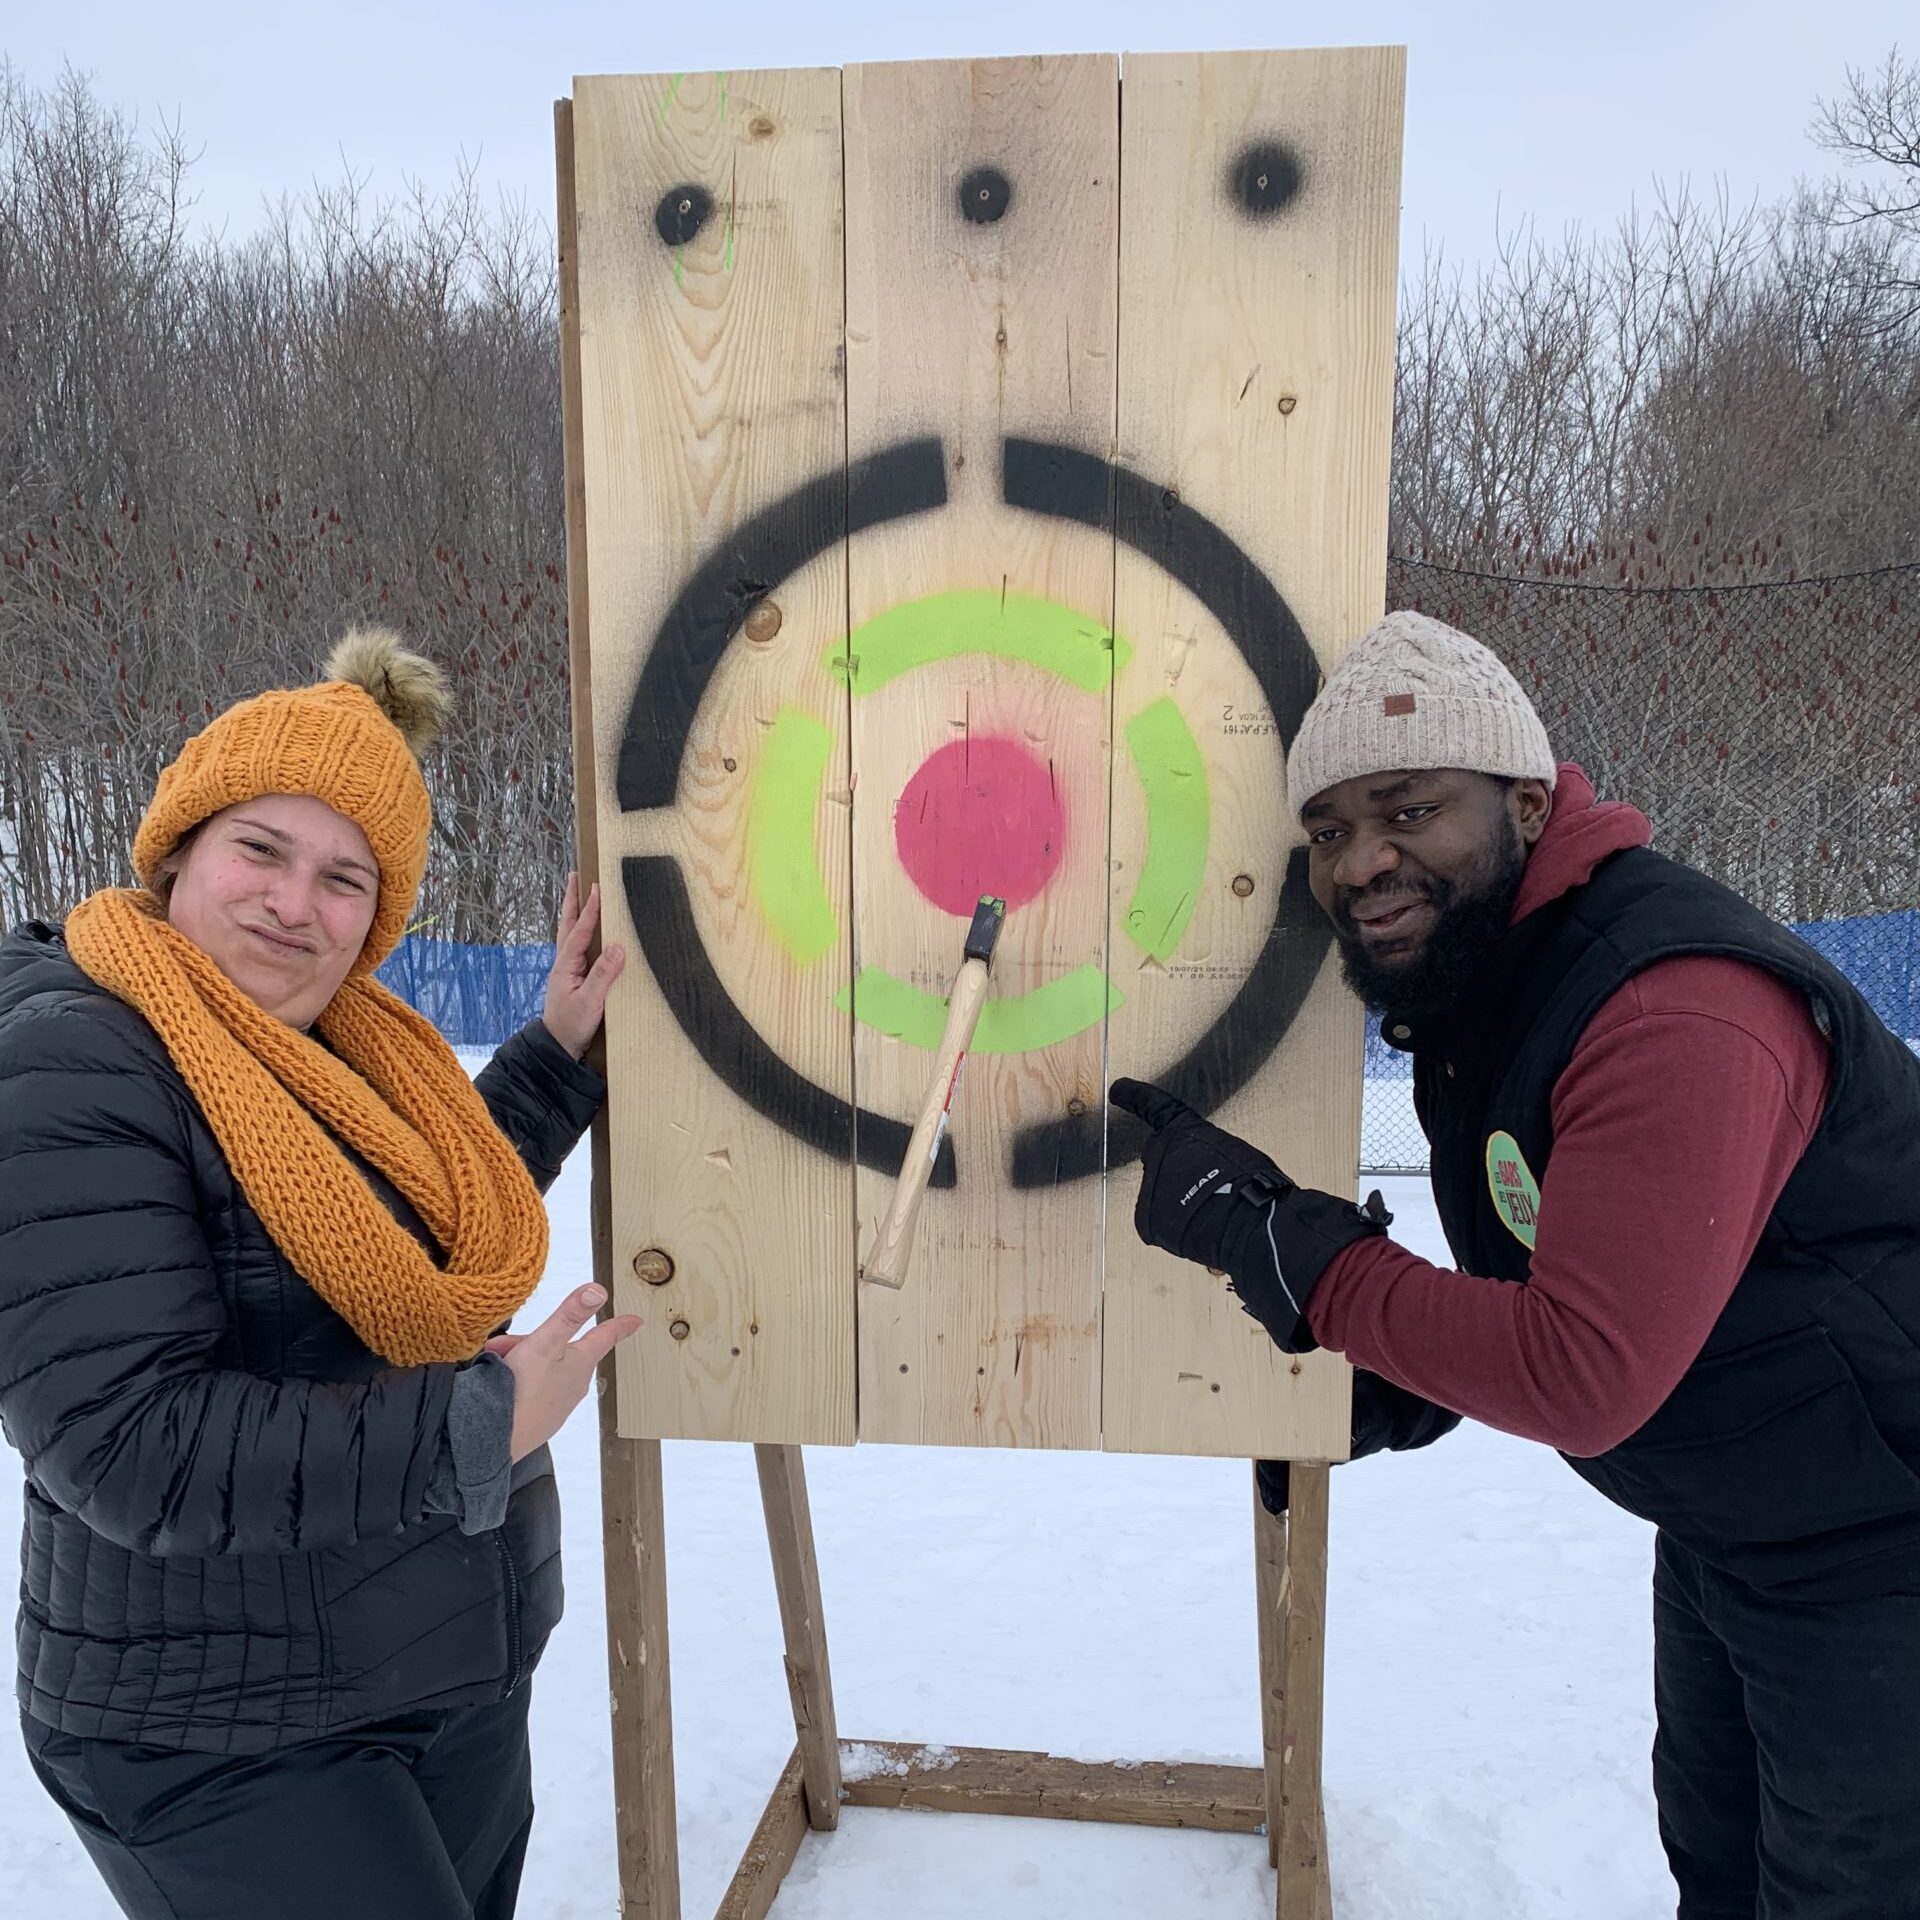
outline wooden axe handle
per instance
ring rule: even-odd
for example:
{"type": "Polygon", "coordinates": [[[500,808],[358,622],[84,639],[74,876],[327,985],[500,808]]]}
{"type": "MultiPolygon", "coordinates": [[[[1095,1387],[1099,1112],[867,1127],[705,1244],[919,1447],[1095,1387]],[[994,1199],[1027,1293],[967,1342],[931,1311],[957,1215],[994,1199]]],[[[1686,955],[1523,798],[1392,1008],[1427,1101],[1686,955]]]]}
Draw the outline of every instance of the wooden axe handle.
{"type": "Polygon", "coordinates": [[[976,957],[965,960],[956,978],[927,1096],[915,1125],[889,1207],[863,1269],[864,1280],[898,1290],[905,1282],[911,1259],[915,1225],[931,1176],[960,1076],[987,994],[990,977],[989,963],[976,957]]]}

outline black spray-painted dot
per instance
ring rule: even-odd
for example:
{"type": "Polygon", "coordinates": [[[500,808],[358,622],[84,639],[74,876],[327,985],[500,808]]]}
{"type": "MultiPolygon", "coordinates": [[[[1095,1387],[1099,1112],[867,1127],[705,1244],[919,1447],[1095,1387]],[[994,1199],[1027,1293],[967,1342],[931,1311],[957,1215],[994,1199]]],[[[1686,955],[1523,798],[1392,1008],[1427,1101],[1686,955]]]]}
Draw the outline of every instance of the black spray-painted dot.
{"type": "Polygon", "coordinates": [[[1012,195],[1012,185],[1004,173],[994,167],[980,167],[969,171],[960,183],[958,190],[959,208],[965,219],[974,224],[988,224],[999,221],[1008,209],[1012,195]]]}
{"type": "Polygon", "coordinates": [[[669,189],[656,206],[654,221],[659,236],[669,247],[680,247],[692,241],[714,212],[714,197],[705,187],[692,183],[683,183],[669,189]]]}
{"type": "Polygon", "coordinates": [[[1278,142],[1259,142],[1241,151],[1229,169],[1229,192],[1244,211],[1258,219],[1277,214],[1295,198],[1305,177],[1301,161],[1291,149],[1278,142]]]}

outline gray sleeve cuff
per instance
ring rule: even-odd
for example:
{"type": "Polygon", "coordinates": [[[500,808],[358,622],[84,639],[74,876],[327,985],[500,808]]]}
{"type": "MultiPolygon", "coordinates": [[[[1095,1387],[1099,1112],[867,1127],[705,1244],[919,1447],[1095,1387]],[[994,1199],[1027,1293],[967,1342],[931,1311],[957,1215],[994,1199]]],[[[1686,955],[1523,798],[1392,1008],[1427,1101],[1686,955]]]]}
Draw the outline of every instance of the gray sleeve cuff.
{"type": "Polygon", "coordinates": [[[511,1482],[510,1446],[514,1400],[514,1376],[500,1356],[486,1353],[458,1370],[449,1400],[442,1447],[424,1497],[428,1512],[456,1515],[461,1532],[471,1534],[497,1529],[504,1522],[511,1482]]]}

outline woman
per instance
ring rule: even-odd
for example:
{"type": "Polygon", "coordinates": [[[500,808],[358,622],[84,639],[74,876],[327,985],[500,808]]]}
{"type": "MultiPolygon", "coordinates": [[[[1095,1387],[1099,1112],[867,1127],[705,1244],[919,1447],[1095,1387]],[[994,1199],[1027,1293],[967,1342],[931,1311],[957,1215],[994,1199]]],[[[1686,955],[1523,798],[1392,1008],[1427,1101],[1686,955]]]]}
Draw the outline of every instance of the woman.
{"type": "Polygon", "coordinates": [[[640,1323],[628,1316],[587,1329],[601,1294],[584,1287],[524,1340],[498,1334],[534,1290],[547,1257],[543,1190],[605,1096],[602,1077],[581,1062],[622,961],[617,947],[586,964],[598,906],[570,880],[544,1010],[472,1083],[432,1028],[371,978],[404,932],[425,866],[430,807],[415,755],[445,717],[445,681],[385,632],[343,640],[319,686],[264,694],[218,716],[163,773],[132,852],[143,890],[94,894],[57,930],[29,923],[0,943],[0,1416],[27,1469],[18,1696],[29,1757],[128,1915],[143,1919],[501,1920],[513,1911],[531,1813],[527,1682],[561,1610],[558,1497],[545,1443],[583,1396],[597,1361],[640,1323]]]}

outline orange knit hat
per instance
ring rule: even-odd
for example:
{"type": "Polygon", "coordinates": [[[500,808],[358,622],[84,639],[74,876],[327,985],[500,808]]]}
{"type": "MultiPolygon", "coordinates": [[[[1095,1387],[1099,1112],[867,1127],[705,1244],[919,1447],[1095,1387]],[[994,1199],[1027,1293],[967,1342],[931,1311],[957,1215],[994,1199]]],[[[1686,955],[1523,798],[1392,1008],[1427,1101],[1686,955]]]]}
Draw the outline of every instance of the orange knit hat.
{"type": "Polygon", "coordinates": [[[351,629],[329,655],[320,685],[269,691],[233,705],[190,740],[163,773],[134,840],[133,865],[142,885],[152,889],[162,863],[191,829],[232,805],[268,794],[308,795],[319,799],[363,830],[382,874],[376,913],[353,975],[369,972],[393,951],[405,932],[425,869],[431,816],[429,798],[416,756],[435,738],[451,706],[445,677],[435,664],[407,650],[391,630],[351,629]]]}

